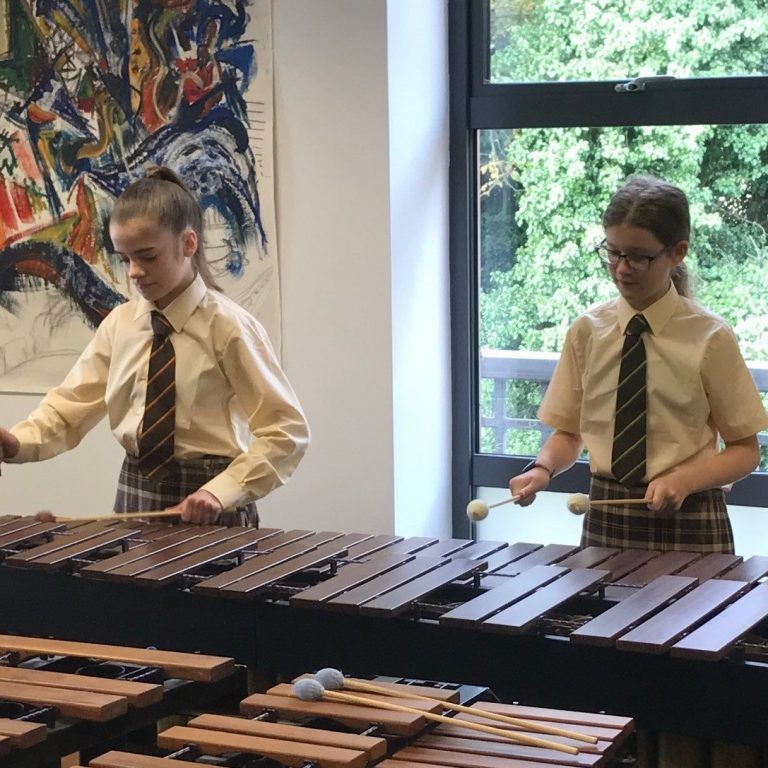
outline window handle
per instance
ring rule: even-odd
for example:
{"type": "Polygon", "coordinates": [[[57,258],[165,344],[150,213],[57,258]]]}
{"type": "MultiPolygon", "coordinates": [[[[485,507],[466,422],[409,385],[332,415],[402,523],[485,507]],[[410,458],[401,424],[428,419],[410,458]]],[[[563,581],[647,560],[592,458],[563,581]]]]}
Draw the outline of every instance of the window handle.
{"type": "Polygon", "coordinates": [[[619,93],[624,93],[641,92],[646,90],[646,84],[659,81],[668,81],[677,79],[673,76],[641,76],[625,82],[616,84],[614,90],[619,93]]]}

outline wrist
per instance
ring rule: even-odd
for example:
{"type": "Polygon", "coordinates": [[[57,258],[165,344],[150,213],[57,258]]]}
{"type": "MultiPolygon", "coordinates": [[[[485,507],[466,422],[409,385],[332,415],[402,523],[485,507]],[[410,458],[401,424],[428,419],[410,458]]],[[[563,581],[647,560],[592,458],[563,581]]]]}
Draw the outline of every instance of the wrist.
{"type": "Polygon", "coordinates": [[[549,467],[540,461],[535,459],[530,462],[522,469],[521,474],[532,470],[537,468],[542,470],[546,472],[550,480],[554,474],[554,470],[549,467]]]}

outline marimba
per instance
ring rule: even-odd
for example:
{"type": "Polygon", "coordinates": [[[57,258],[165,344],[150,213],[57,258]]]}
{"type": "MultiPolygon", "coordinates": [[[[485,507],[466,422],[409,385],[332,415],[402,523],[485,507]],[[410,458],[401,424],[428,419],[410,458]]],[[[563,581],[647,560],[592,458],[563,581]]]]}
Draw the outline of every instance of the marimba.
{"type": "Polygon", "coordinates": [[[47,634],[229,655],[268,674],[295,674],[302,669],[332,664],[359,675],[399,671],[410,676],[474,683],[487,679],[503,699],[542,705],[628,714],[649,727],[747,743],[768,743],[760,714],[768,691],[768,669],[764,647],[768,558],[657,552],[549,545],[267,529],[142,525],[109,521],[72,526],[16,518],[0,520],[0,597],[2,630],[28,634],[47,634]],[[702,690],[711,691],[721,703],[720,709],[699,707],[702,690]],[[141,621],[136,621],[130,606],[141,605],[141,621]]]}
{"type": "Polygon", "coordinates": [[[605,715],[523,707],[480,701],[436,726],[427,717],[444,712],[446,702],[456,703],[458,690],[447,688],[425,688],[408,685],[386,684],[393,696],[368,695],[369,704],[300,700],[292,695],[290,685],[279,685],[262,694],[254,694],[242,700],[238,715],[201,714],[182,725],[175,725],[159,733],[156,746],[174,759],[113,750],[89,761],[90,768],[166,768],[178,765],[198,765],[197,758],[230,756],[231,764],[243,764],[247,759],[264,758],[279,766],[315,765],[319,768],[413,768],[420,766],[470,767],[545,768],[585,767],[602,768],[617,764],[634,729],[632,719],[605,715]],[[579,745],[577,754],[517,743],[514,739],[530,735],[524,726],[505,725],[484,718],[488,712],[518,718],[534,726],[558,727],[594,738],[591,744],[561,736],[548,736],[550,745],[579,745]],[[471,730],[472,724],[497,724],[493,734],[471,730]],[[393,711],[384,705],[405,707],[410,711],[393,711]],[[412,698],[416,692],[430,696],[430,700],[412,698]]]}
{"type": "Polygon", "coordinates": [[[0,765],[10,768],[58,766],[62,756],[75,752],[102,751],[106,745],[124,745],[131,734],[149,727],[153,732],[159,719],[181,708],[206,704],[225,696],[230,698],[244,692],[243,676],[235,674],[234,659],[223,657],[9,635],[0,637],[0,765]]]}

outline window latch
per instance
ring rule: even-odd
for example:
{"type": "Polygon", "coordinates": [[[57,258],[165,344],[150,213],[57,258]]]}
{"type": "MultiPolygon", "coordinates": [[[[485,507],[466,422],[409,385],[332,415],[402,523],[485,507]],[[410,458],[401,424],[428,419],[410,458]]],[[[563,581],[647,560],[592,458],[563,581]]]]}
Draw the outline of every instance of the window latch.
{"type": "Polygon", "coordinates": [[[674,80],[675,76],[641,76],[625,82],[616,84],[614,90],[618,93],[626,93],[641,92],[646,90],[646,85],[653,82],[674,80]]]}

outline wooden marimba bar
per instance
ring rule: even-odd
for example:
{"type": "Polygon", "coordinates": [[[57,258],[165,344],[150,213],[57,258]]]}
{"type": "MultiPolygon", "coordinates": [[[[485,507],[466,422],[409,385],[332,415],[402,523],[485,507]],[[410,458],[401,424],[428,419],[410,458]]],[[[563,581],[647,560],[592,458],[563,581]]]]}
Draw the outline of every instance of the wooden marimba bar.
{"type": "Polygon", "coordinates": [[[768,665],[762,641],[768,609],[768,557],[740,558],[736,556],[548,545],[286,530],[154,525],[109,521],[68,526],[15,517],[0,521],[0,600],[14,588],[27,592],[41,611],[17,605],[0,619],[7,631],[100,639],[231,655],[266,672],[294,674],[300,669],[332,663],[358,674],[403,670],[406,674],[471,683],[488,679],[501,696],[538,704],[633,714],[645,725],[744,742],[765,743],[768,737],[758,718],[743,717],[745,707],[759,711],[768,692],[768,665]],[[734,717],[697,710],[702,686],[733,705],[734,717]],[[109,617],[101,623],[86,612],[94,603],[109,617]],[[125,606],[140,604],[142,619],[138,623],[125,606]],[[64,618],[55,617],[60,604],[68,607],[64,618]],[[551,671],[543,687],[539,670],[551,671]],[[675,697],[665,694],[673,683],[675,697]]]}
{"type": "Polygon", "coordinates": [[[182,706],[198,705],[224,695],[236,695],[243,683],[237,684],[233,659],[220,657],[0,634],[0,765],[11,767],[57,765],[63,755],[95,748],[103,750],[105,744],[124,744],[128,734],[149,726],[155,727],[158,720],[182,706]]]}
{"type": "Polygon", "coordinates": [[[196,765],[199,757],[229,758],[225,765],[242,764],[249,759],[266,758],[278,766],[314,765],[320,768],[412,768],[416,766],[480,768],[498,764],[516,768],[562,768],[566,766],[602,768],[617,764],[634,729],[632,719],[605,715],[523,707],[481,701],[437,726],[426,718],[445,711],[446,703],[456,703],[458,691],[387,683],[392,696],[367,695],[368,704],[328,701],[302,701],[294,696],[290,685],[278,685],[262,694],[254,694],[241,701],[239,715],[202,714],[159,733],[156,747],[173,755],[173,759],[112,750],[89,761],[90,768],[165,768],[178,765],[196,765]],[[592,738],[592,743],[549,736],[553,745],[578,744],[571,754],[545,747],[521,745],[516,739],[527,737],[525,726],[501,725],[493,735],[471,729],[473,724],[500,723],[485,718],[488,712],[522,719],[529,724],[564,728],[592,738]],[[403,712],[381,707],[385,705],[404,707],[403,712]],[[430,700],[412,698],[415,693],[430,696],[430,700]]]}

